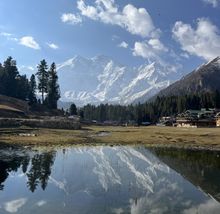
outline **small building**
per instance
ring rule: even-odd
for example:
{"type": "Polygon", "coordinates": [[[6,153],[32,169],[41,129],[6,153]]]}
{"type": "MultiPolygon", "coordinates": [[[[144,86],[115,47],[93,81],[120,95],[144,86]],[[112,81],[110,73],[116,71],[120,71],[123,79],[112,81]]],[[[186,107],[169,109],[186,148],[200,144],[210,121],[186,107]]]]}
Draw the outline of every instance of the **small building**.
{"type": "Polygon", "coordinates": [[[200,110],[188,110],[185,112],[178,115],[176,119],[177,127],[216,127],[216,110],[214,109],[202,109],[200,110]]]}
{"type": "Polygon", "coordinates": [[[159,121],[160,122],[155,125],[159,126],[174,126],[175,122],[176,124],[176,119],[174,117],[170,116],[165,116],[167,117],[161,117],[159,121]]]}
{"type": "Polygon", "coordinates": [[[177,127],[192,127],[196,128],[203,127],[216,127],[216,120],[214,119],[204,119],[198,120],[194,119],[192,120],[181,118],[183,119],[177,119],[177,127]]]}

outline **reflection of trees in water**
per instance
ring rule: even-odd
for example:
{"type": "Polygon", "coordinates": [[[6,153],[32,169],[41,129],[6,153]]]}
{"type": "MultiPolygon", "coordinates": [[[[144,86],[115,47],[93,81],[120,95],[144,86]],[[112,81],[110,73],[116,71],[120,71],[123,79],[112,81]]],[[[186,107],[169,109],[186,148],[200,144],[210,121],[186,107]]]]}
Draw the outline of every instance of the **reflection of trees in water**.
{"type": "Polygon", "coordinates": [[[28,173],[27,174],[28,180],[27,184],[30,190],[30,191],[34,192],[39,184],[41,184],[42,189],[45,190],[47,185],[48,180],[51,173],[51,168],[54,162],[55,152],[46,152],[44,153],[38,154],[34,155],[34,156],[31,161],[31,167],[28,173]]]}
{"type": "Polygon", "coordinates": [[[220,152],[198,151],[194,151],[179,149],[166,149],[156,148],[152,149],[159,158],[166,164],[181,174],[185,177],[196,186],[200,186],[203,191],[210,194],[216,199],[220,202],[220,181],[219,183],[220,177],[220,152]]]}
{"type": "Polygon", "coordinates": [[[34,154],[34,155],[31,159],[29,154],[24,151],[20,155],[16,155],[16,152],[10,153],[11,152],[6,153],[5,151],[10,151],[11,148],[4,147],[3,149],[0,149],[0,190],[3,190],[4,186],[3,183],[5,182],[9,175],[9,173],[13,171],[16,172],[21,168],[22,172],[26,174],[28,179],[27,184],[28,187],[30,191],[34,192],[38,186],[39,185],[41,185],[42,189],[45,190],[48,182],[49,177],[51,173],[51,168],[53,165],[55,157],[56,152],[54,151],[46,152],[38,154],[34,154]]]}
{"type": "Polygon", "coordinates": [[[10,172],[14,171],[16,172],[22,165],[22,171],[25,173],[27,170],[28,164],[29,166],[30,157],[25,155],[26,156],[15,156],[10,154],[6,154],[6,153],[1,154],[2,152],[3,151],[8,150],[6,149],[10,150],[11,148],[4,147],[4,149],[5,150],[0,150],[0,158],[1,158],[0,163],[0,190],[3,190],[4,186],[2,183],[8,178],[10,172]]]}

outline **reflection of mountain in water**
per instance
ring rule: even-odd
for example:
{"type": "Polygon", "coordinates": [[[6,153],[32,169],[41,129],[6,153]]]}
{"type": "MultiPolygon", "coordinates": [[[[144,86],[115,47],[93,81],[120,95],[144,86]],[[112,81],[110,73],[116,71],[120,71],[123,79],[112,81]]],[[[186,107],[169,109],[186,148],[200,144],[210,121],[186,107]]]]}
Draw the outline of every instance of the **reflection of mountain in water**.
{"type": "MultiPolygon", "coordinates": [[[[182,210],[186,210],[193,207],[197,210],[198,204],[208,203],[209,198],[203,194],[187,181],[161,161],[150,152],[142,147],[141,148],[127,147],[80,147],[82,148],[67,149],[65,155],[61,153],[57,153],[57,162],[63,163],[63,167],[56,167],[55,173],[51,175],[50,182],[64,192],[68,197],[74,207],[74,211],[84,213],[88,212],[95,213],[99,213],[97,210],[105,211],[105,213],[113,213],[109,209],[113,210],[117,213],[178,213],[182,210]]],[[[220,211],[220,204],[210,201],[209,204],[220,211]]]]}
{"type": "Polygon", "coordinates": [[[200,187],[203,191],[210,195],[220,202],[220,152],[196,151],[169,149],[162,149],[156,148],[158,149],[154,149],[155,154],[165,163],[173,169],[178,172],[185,177],[196,186],[200,187]]]}
{"type": "MultiPolygon", "coordinates": [[[[1,163],[6,166],[3,171],[6,176],[2,177],[2,183],[7,177],[7,182],[3,182],[5,186],[0,195],[0,213],[4,214],[11,210],[14,204],[17,204],[17,209],[23,214],[31,213],[30,208],[36,213],[76,213],[165,213],[196,213],[204,208],[209,208],[209,213],[217,213],[220,209],[220,204],[214,201],[209,197],[201,192],[194,186],[177,173],[162,162],[153,154],[148,150],[142,147],[103,147],[76,147],[59,149],[55,152],[42,150],[36,151],[5,149],[0,150],[1,163]],[[16,194],[9,191],[16,186],[16,194]],[[27,186],[34,195],[26,191],[27,186]],[[37,190],[38,185],[42,187],[37,190]],[[16,167],[12,167],[14,163],[16,167]]],[[[182,160],[184,164],[187,161],[182,160]]]]}
{"type": "Polygon", "coordinates": [[[22,148],[16,147],[4,146],[4,148],[0,149],[0,190],[3,190],[4,186],[3,184],[8,177],[10,173],[14,171],[14,172],[18,171],[19,167],[23,171],[21,172],[27,175],[27,185],[30,190],[30,191],[34,192],[39,184],[43,188],[41,189],[45,190],[49,177],[51,173],[51,168],[53,164],[55,155],[55,152],[53,151],[34,154],[29,152],[25,152],[22,148]]]}

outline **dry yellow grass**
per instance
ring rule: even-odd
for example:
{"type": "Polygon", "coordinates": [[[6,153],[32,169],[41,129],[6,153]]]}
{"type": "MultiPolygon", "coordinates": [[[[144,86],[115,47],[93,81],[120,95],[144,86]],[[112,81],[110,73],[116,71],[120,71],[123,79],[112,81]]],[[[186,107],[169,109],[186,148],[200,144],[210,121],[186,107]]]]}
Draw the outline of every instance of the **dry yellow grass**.
{"type": "Polygon", "coordinates": [[[103,141],[101,142],[116,144],[114,143],[131,144],[143,144],[153,146],[172,146],[176,147],[197,148],[220,149],[220,128],[185,128],[163,127],[150,126],[148,127],[107,127],[109,128],[101,127],[94,127],[93,131],[99,132],[106,131],[110,131],[110,136],[98,137],[94,138],[103,141]]]}
{"type": "Polygon", "coordinates": [[[0,103],[0,110],[6,110],[18,112],[22,112],[21,111],[17,109],[6,105],[1,105],[0,103]]]}
{"type": "Polygon", "coordinates": [[[52,145],[73,144],[82,143],[86,140],[83,135],[83,131],[77,130],[66,130],[44,129],[40,129],[18,128],[12,128],[8,129],[6,128],[4,129],[0,129],[0,142],[2,142],[12,144],[33,145],[52,145]],[[24,134],[29,134],[32,136],[24,136],[24,134]]]}
{"type": "Polygon", "coordinates": [[[102,144],[113,145],[138,144],[141,144],[149,146],[178,147],[184,148],[207,149],[211,149],[220,150],[220,128],[185,128],[163,127],[157,127],[153,126],[145,127],[102,127],[90,126],[85,128],[82,130],[63,130],[41,129],[26,129],[22,128],[6,129],[0,129],[0,142],[27,145],[64,145],[68,144],[75,145],[79,144],[92,145],[102,144]],[[19,133],[29,133],[37,135],[35,136],[20,136],[19,133]]]}

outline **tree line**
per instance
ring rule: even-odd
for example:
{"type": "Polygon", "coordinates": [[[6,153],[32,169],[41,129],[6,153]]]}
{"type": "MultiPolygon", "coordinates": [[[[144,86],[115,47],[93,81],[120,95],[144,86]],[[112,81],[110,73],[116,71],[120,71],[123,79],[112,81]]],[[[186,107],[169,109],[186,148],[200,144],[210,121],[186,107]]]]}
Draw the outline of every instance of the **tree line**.
{"type": "MultiPolygon", "coordinates": [[[[162,116],[174,116],[187,110],[188,109],[215,108],[220,108],[220,94],[218,90],[213,92],[208,92],[184,95],[185,96],[166,96],[158,97],[153,101],[142,104],[136,104],[125,106],[120,105],[102,104],[96,106],[89,104],[81,108],[76,108],[75,104],[71,105],[69,113],[73,115],[77,114],[86,120],[96,120],[101,122],[108,121],[116,121],[121,123],[130,121],[134,121],[139,124],[143,122],[151,122],[155,123],[162,116]]],[[[50,109],[57,109],[57,103],[60,97],[60,91],[58,81],[58,77],[56,69],[56,64],[52,63],[49,67],[45,59],[40,62],[37,67],[37,73],[31,75],[29,80],[26,75],[21,75],[18,70],[16,62],[12,57],[8,57],[2,65],[0,62],[0,94],[28,101],[31,106],[40,104],[49,108],[50,109]],[[41,99],[38,99],[37,92],[41,93],[41,99]]]]}
{"type": "Polygon", "coordinates": [[[143,122],[149,122],[156,123],[160,117],[165,116],[174,116],[185,111],[189,109],[196,110],[203,108],[215,108],[220,109],[220,94],[218,90],[214,92],[207,92],[194,94],[190,94],[182,96],[171,96],[165,97],[167,96],[158,97],[153,101],[142,104],[131,105],[125,106],[117,105],[101,104],[97,106],[91,105],[89,104],[81,108],[78,108],[78,114],[82,116],[86,120],[96,120],[101,122],[108,121],[116,121],[122,123],[130,121],[134,121],[138,124],[141,124],[143,122]]]}
{"type": "Polygon", "coordinates": [[[29,80],[26,75],[21,75],[18,70],[16,62],[12,57],[8,57],[2,64],[0,62],[0,94],[16,98],[23,100],[28,101],[30,105],[41,104],[46,106],[51,109],[57,109],[57,102],[60,97],[60,91],[58,81],[58,77],[56,69],[56,65],[53,61],[49,69],[46,60],[41,60],[37,67],[37,73],[31,75],[29,80]],[[37,89],[41,94],[41,100],[37,98],[37,89]],[[37,76],[37,81],[36,79],[37,76]]]}

